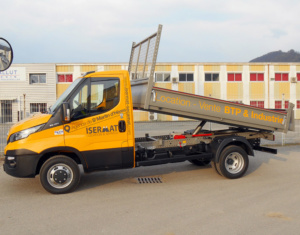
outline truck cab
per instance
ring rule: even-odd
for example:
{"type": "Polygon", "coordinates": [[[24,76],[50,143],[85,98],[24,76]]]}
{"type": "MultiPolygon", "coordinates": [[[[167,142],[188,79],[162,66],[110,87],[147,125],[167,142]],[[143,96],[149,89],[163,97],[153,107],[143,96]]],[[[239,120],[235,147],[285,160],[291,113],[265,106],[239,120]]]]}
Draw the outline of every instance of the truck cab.
{"type": "Polygon", "coordinates": [[[4,168],[8,174],[18,177],[34,177],[40,174],[42,184],[48,191],[62,193],[73,189],[76,185],[72,184],[78,170],[77,164],[82,164],[85,172],[89,172],[97,170],[104,170],[126,168],[133,168],[135,164],[133,113],[130,82],[128,71],[112,71],[108,72],[92,72],[78,79],[68,88],[51,108],[47,114],[41,114],[12,126],[8,135],[5,151],[6,158],[4,168]]]}

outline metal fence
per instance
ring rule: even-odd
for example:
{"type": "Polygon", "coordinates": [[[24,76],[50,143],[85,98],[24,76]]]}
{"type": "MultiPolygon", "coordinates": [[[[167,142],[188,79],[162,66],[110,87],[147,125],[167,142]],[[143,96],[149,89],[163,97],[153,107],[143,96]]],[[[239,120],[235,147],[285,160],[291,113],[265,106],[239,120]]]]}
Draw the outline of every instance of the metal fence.
{"type": "Polygon", "coordinates": [[[4,99],[0,99],[0,156],[3,152],[7,142],[6,137],[7,139],[7,134],[9,130],[13,124],[13,106],[14,100],[10,99],[3,100],[5,99],[3,98],[4,99]]]}

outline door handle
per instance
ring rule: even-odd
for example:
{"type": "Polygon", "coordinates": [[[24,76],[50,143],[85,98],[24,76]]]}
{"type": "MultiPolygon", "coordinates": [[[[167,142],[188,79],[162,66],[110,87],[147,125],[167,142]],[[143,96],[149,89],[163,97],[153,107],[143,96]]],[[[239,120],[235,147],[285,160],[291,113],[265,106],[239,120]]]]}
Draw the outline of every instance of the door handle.
{"type": "Polygon", "coordinates": [[[126,124],[124,120],[120,120],[122,121],[119,121],[118,128],[119,126],[119,132],[125,132],[126,130],[126,124]]]}

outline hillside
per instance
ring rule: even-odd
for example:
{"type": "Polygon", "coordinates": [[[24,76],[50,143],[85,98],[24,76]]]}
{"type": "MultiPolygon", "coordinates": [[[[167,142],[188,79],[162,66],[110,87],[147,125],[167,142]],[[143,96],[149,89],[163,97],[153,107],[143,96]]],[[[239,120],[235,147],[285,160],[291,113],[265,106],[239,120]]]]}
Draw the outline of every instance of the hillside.
{"type": "Polygon", "coordinates": [[[291,50],[287,52],[283,52],[280,50],[278,51],[276,51],[268,53],[262,56],[256,58],[250,61],[251,62],[300,62],[300,53],[296,52],[295,50],[291,50]]]}

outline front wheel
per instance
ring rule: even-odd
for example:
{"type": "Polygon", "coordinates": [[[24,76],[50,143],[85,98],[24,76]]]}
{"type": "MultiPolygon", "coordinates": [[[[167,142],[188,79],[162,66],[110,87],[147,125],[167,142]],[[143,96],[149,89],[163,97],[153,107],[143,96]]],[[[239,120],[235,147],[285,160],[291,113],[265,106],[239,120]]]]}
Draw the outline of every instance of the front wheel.
{"type": "Polygon", "coordinates": [[[80,179],[80,173],[79,168],[76,162],[72,159],[66,156],[62,155],[58,155],[47,160],[43,165],[40,172],[40,180],[43,187],[49,192],[55,194],[59,194],[68,193],[74,190],[78,186],[80,179]]]}
{"type": "Polygon", "coordinates": [[[232,145],[231,146],[227,146],[222,152],[220,156],[219,160],[216,164],[217,171],[223,176],[230,179],[234,179],[242,177],[244,175],[248,168],[249,162],[248,156],[244,149],[238,146],[232,145]]]}

